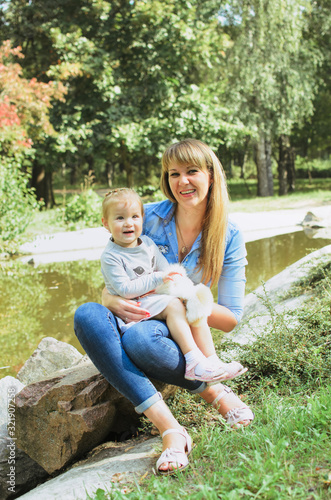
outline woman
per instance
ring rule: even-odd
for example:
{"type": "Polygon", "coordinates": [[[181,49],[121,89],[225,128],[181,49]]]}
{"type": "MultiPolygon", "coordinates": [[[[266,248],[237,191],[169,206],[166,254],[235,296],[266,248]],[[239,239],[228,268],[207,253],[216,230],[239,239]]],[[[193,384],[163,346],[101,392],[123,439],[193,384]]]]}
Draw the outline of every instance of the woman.
{"type": "MultiPolygon", "coordinates": [[[[208,319],[209,325],[225,332],[231,331],[242,317],[245,279],[246,252],[242,236],[235,225],[227,220],[228,197],[224,172],[216,156],[207,145],[197,140],[187,139],[171,146],[165,151],[162,160],[161,187],[168,199],[164,201],[145,206],[144,234],[152,238],[170,263],[181,262],[185,267],[190,278],[196,283],[203,282],[210,285],[218,284],[218,301],[208,319]]],[[[182,387],[199,394],[206,401],[212,404],[231,426],[248,425],[254,416],[250,409],[227,387],[222,384],[208,386],[203,382],[189,381],[184,378],[185,360],[177,344],[172,340],[165,324],[154,319],[133,326],[120,336],[113,313],[125,322],[136,321],[147,316],[149,311],[142,310],[136,302],[111,295],[104,289],[103,302],[106,307],[96,304],[84,304],[75,313],[75,331],[81,344],[95,365],[110,383],[134,404],[136,411],[144,414],[158,429],[163,439],[163,452],[157,463],[157,469],[162,475],[186,468],[191,447],[190,438],[174,417],[151,382],[149,377],[182,387]]],[[[213,346],[204,346],[205,350],[213,354],[213,346]]]]}

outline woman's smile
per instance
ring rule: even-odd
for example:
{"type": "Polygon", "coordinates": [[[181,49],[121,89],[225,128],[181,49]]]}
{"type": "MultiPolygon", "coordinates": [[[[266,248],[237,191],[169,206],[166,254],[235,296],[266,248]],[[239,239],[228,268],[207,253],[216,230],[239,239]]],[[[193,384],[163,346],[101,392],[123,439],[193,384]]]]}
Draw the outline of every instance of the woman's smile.
{"type": "Polygon", "coordinates": [[[180,191],[181,195],[186,196],[188,196],[194,193],[195,193],[196,190],[195,189],[191,189],[189,190],[181,191],[181,193],[180,191]]]}
{"type": "Polygon", "coordinates": [[[201,203],[206,204],[208,192],[211,181],[209,172],[202,170],[195,166],[191,165],[179,165],[173,164],[170,168],[168,173],[169,177],[169,185],[174,197],[179,204],[183,203],[190,202],[196,206],[201,203]]]}

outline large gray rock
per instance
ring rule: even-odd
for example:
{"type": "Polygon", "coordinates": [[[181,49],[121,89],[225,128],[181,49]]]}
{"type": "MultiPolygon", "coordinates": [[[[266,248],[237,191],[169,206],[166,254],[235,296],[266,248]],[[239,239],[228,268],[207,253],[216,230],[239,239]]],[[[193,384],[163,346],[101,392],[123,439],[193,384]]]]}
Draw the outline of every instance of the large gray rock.
{"type": "MultiPolygon", "coordinates": [[[[17,445],[50,474],[61,469],[72,461],[76,460],[106,439],[110,432],[123,432],[139,422],[139,417],[135,411],[133,405],[113,388],[91,363],[85,364],[56,373],[51,379],[45,379],[25,387],[15,398],[16,418],[16,429],[17,445]]],[[[163,393],[165,399],[176,391],[176,387],[156,382],[157,389],[163,393]]]]}
{"type": "Polygon", "coordinates": [[[24,452],[17,448],[16,441],[13,439],[12,434],[16,421],[16,415],[10,402],[20,390],[24,388],[23,384],[13,377],[7,376],[0,380],[0,498],[3,500],[16,497],[35,487],[42,480],[49,476],[44,469],[43,469],[24,452]],[[7,425],[9,424],[9,431],[11,435],[8,434],[7,425]]]}
{"type": "Polygon", "coordinates": [[[22,496],[22,500],[85,500],[89,494],[92,499],[98,487],[107,492],[111,491],[114,487],[119,489],[123,492],[136,488],[136,484],[142,476],[152,473],[156,460],[160,454],[162,440],[158,437],[146,440],[131,440],[124,443],[107,443],[94,450],[90,457],[58,476],[48,481],[22,496]]]}
{"type": "Polygon", "coordinates": [[[17,378],[26,385],[36,382],[50,376],[59,370],[68,368],[80,361],[83,356],[79,351],[69,344],[55,339],[51,337],[46,337],[42,339],[37,348],[18,373],[17,378]]]}
{"type": "Polygon", "coordinates": [[[9,414],[8,413],[8,405],[10,400],[14,399],[15,395],[19,392],[24,388],[24,384],[10,375],[0,379],[0,428],[5,427],[7,432],[7,426],[9,414]]]}

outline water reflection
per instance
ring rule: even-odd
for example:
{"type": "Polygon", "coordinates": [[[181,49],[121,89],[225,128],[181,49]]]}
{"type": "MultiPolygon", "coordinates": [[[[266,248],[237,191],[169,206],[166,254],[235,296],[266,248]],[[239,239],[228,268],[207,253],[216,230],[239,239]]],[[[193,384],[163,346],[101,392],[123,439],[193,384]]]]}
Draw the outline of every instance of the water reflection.
{"type": "Polygon", "coordinates": [[[321,238],[312,239],[303,231],[291,233],[246,243],[248,264],[246,272],[247,281],[246,288],[246,293],[256,289],[261,283],[266,281],[280,272],[287,267],[310,253],[327,245],[330,244],[330,240],[321,238]]]}
{"type": "MultiPolygon", "coordinates": [[[[103,285],[99,261],[76,261],[41,266],[34,268],[24,264],[18,274],[10,273],[0,276],[0,291],[2,298],[0,306],[1,331],[0,336],[0,367],[9,366],[10,368],[0,370],[0,377],[7,375],[15,375],[25,361],[32,353],[43,337],[50,336],[73,345],[81,352],[83,352],[73,332],[73,320],[74,312],[80,304],[90,301],[100,302],[103,285]]],[[[264,281],[277,274],[286,267],[313,251],[330,243],[328,239],[309,239],[304,232],[296,232],[291,234],[283,235],[247,243],[248,260],[247,273],[247,293],[255,289],[264,281]]]]}

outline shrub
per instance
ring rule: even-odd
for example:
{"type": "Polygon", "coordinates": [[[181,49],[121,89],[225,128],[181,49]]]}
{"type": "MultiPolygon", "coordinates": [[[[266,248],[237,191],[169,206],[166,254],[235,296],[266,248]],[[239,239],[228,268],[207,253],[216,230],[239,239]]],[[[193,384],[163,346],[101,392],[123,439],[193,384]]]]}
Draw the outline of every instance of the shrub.
{"type": "Polygon", "coordinates": [[[2,158],[0,168],[0,253],[6,251],[14,254],[18,243],[16,238],[25,231],[24,230],[32,218],[36,209],[41,205],[37,201],[32,190],[28,186],[28,176],[21,171],[17,160],[14,159],[2,158]]]}
{"type": "Polygon", "coordinates": [[[164,200],[165,198],[164,194],[162,192],[159,187],[157,187],[150,185],[143,185],[145,186],[140,186],[136,188],[136,192],[143,198],[144,202],[155,202],[164,200]]]}
{"type": "MultiPolygon", "coordinates": [[[[330,295],[331,271],[330,267],[326,267],[320,275],[320,280],[316,281],[316,276],[312,277],[310,290],[314,289],[314,298],[298,310],[279,314],[266,302],[268,308],[272,318],[266,326],[263,335],[256,339],[253,344],[240,346],[231,342],[225,344],[227,349],[235,349],[237,355],[241,362],[250,369],[247,375],[235,382],[243,390],[259,386],[262,382],[280,388],[299,387],[310,382],[314,384],[326,382],[329,378],[331,367],[331,341],[330,337],[331,327],[330,295]]],[[[306,283],[304,287],[305,292],[310,291],[306,283]]]]}
{"type": "Polygon", "coordinates": [[[101,221],[101,198],[90,188],[72,197],[65,206],[62,217],[66,225],[72,230],[78,229],[81,227],[94,227],[100,225],[101,221]]]}

